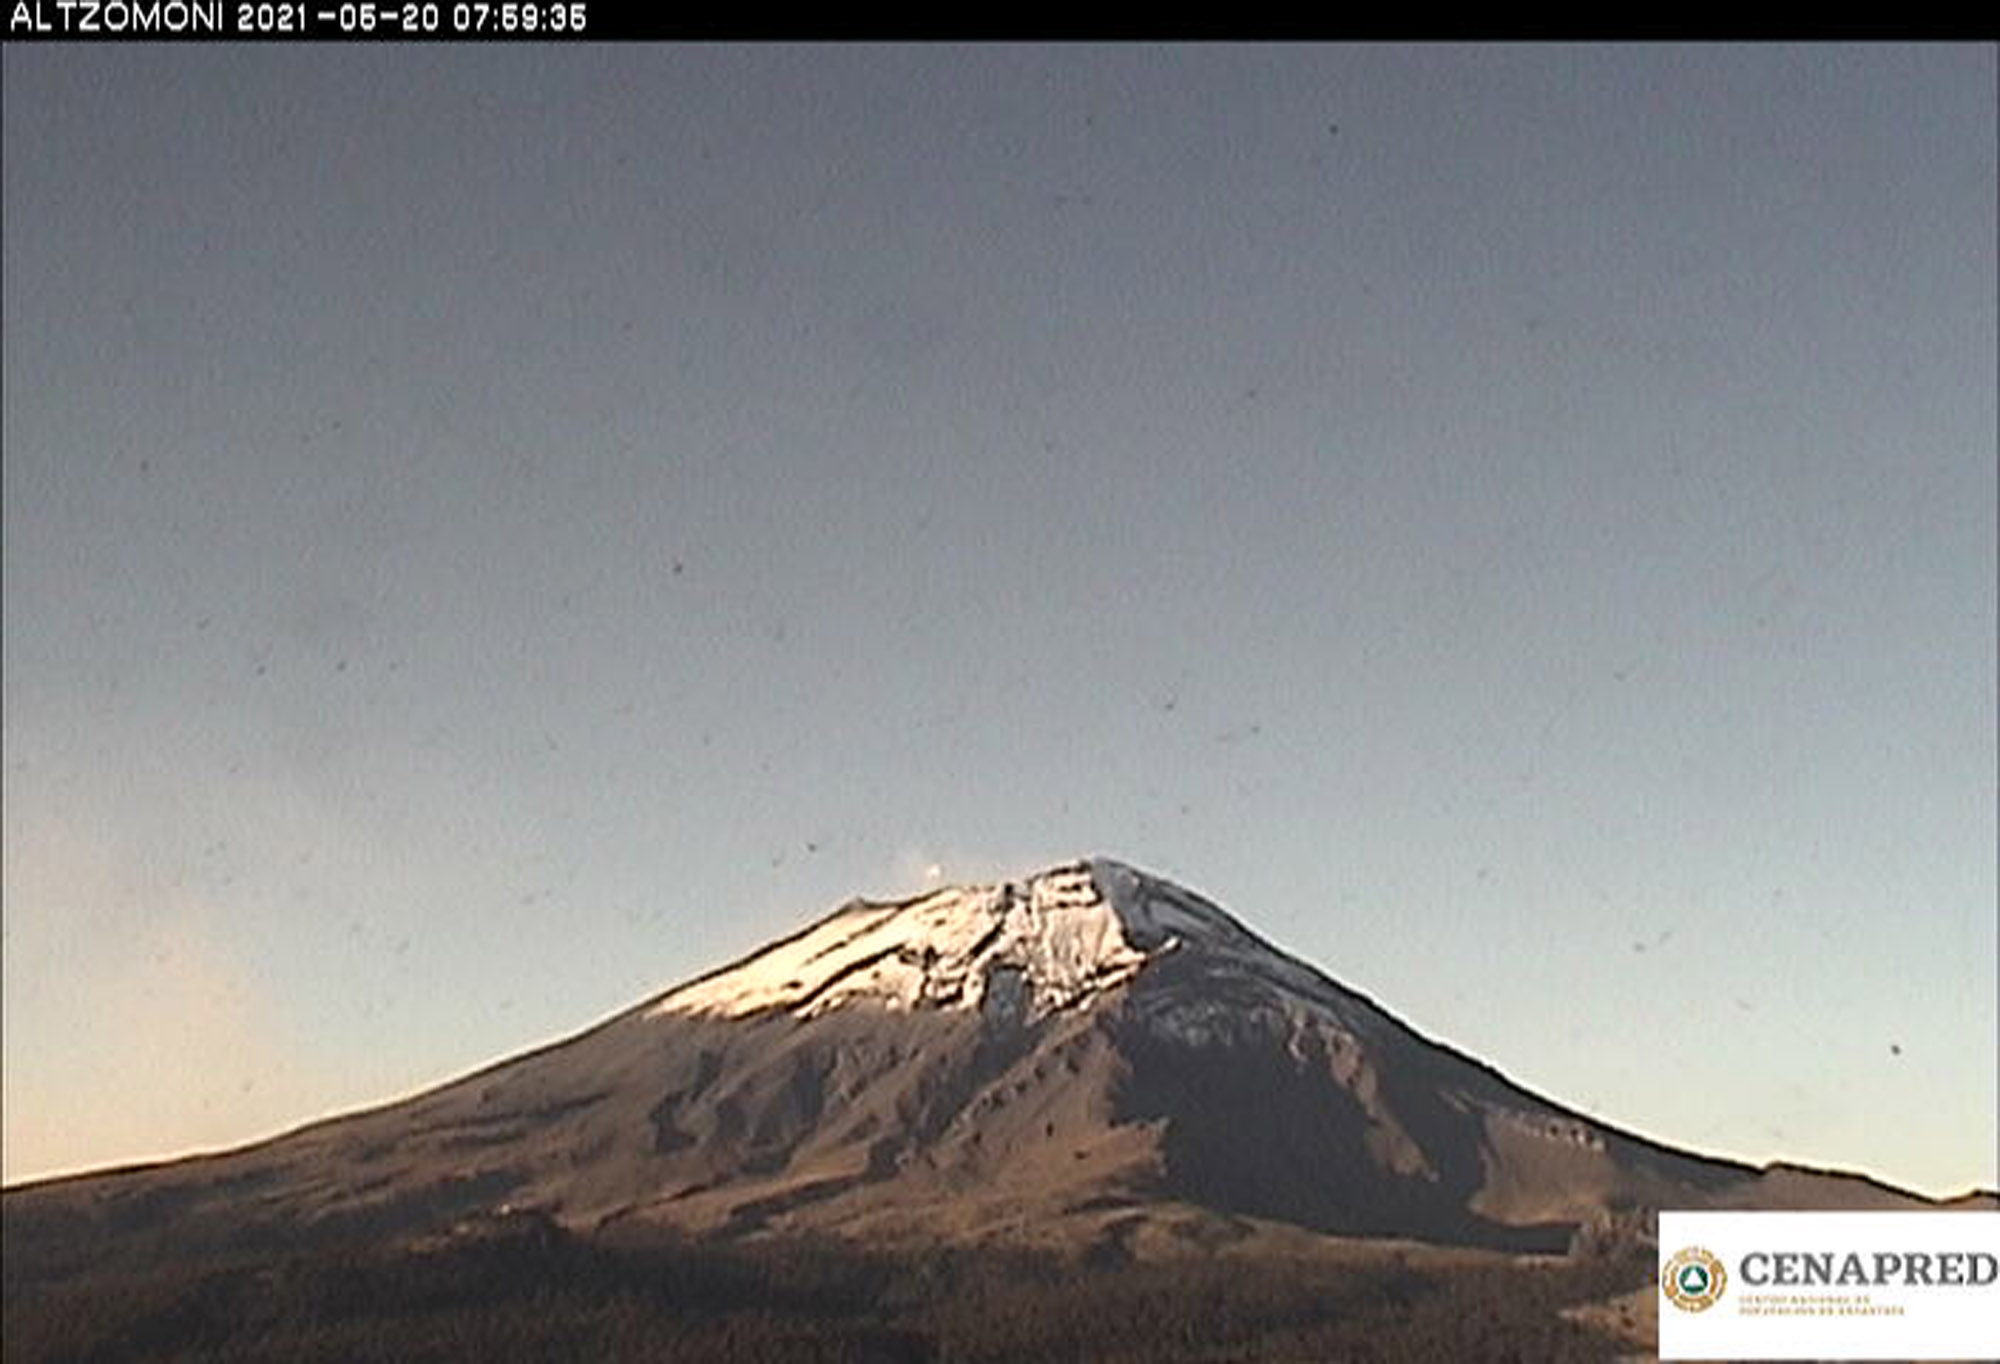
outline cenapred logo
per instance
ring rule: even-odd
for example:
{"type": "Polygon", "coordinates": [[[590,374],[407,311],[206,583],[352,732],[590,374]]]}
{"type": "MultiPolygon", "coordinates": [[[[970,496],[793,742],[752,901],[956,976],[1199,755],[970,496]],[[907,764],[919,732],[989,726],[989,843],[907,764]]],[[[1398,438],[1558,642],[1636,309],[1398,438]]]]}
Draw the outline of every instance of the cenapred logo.
{"type": "Polygon", "coordinates": [[[1714,1305],[1723,1295],[1728,1279],[1723,1262],[1708,1250],[1695,1246],[1679,1250],[1668,1260],[1661,1273],[1661,1287],[1666,1297],[1675,1307],[1688,1312],[1702,1312],[1714,1305]]]}
{"type": "Polygon", "coordinates": [[[1657,1220],[1658,1284],[1666,1302],[1657,1311],[1661,1360],[1757,1361],[1836,1360],[2000,1360],[2000,1212],[1957,1210],[1845,1212],[1801,1211],[1661,1211],[1657,1220]]]}

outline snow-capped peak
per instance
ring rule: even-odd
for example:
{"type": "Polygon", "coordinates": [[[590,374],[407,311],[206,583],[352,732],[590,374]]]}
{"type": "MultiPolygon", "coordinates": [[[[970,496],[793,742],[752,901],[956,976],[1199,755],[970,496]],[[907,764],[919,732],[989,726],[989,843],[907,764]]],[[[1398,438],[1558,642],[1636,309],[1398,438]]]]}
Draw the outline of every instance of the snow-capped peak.
{"type": "Polygon", "coordinates": [[[1033,1016],[1085,1002],[1089,997],[1130,980],[1150,960],[1194,940],[1254,944],[1248,933],[1208,903],[1113,860],[1098,858],[1067,863],[1015,882],[945,887],[912,900],[889,903],[854,902],[796,935],[667,995],[651,1012],[736,1017],[778,1008],[809,1016],[849,1002],[870,1002],[882,1007],[1017,1010],[1033,1016]]]}

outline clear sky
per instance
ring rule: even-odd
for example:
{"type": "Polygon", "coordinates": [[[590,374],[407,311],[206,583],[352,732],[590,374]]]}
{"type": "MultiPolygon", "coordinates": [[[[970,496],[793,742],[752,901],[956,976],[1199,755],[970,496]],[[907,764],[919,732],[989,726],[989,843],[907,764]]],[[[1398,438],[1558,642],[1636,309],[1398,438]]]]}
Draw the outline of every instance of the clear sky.
{"type": "Polygon", "coordinates": [[[411,1089],[577,1028],[859,895],[1105,853],[1182,880],[1412,1023],[1589,1112],[1704,1151],[1852,1166],[1935,1192],[1996,1182],[1996,92],[1994,48],[543,48],[8,48],[4,54],[4,1165],[7,1179],[236,1141],[411,1089]]]}

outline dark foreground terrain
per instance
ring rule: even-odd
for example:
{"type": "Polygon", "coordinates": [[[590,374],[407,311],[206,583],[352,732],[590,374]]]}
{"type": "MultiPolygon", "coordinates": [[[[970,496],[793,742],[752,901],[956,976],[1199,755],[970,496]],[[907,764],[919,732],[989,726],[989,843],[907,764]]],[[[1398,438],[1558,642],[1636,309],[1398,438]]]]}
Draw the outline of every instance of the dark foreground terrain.
{"type": "Polygon", "coordinates": [[[514,1215],[422,1241],[356,1241],[297,1254],[244,1253],[145,1265],[115,1262],[39,1280],[9,1269],[5,1278],[4,1357],[11,1364],[75,1361],[247,1362],[462,1361],[968,1361],[1577,1361],[1614,1359],[1629,1348],[1562,1316],[1565,1308],[1603,1300],[1647,1282],[1651,1260],[1630,1252],[1532,1260],[1387,1244],[1306,1257],[1186,1256],[1164,1262],[1089,1265],[1049,1256],[977,1250],[892,1259],[821,1241],[721,1247],[680,1240],[584,1240],[539,1217],[514,1215]]]}

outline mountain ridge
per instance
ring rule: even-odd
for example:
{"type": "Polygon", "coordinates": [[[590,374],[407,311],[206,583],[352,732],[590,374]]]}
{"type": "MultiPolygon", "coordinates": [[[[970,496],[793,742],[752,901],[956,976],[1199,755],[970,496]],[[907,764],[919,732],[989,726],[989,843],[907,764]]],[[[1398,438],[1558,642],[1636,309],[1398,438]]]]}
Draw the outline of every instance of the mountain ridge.
{"type": "Polygon", "coordinates": [[[1213,900],[1112,859],[1094,856],[993,885],[940,887],[895,901],[850,900],[795,932],[558,1039],[385,1104],[321,1119],[232,1150],[30,1181],[6,1189],[9,1249],[59,1254],[64,1236],[279,1237],[357,1226],[415,1234],[485,1211],[536,1211],[578,1231],[650,1224],[721,1239],[811,1232],[885,1243],[1213,1244],[1282,1228],[1313,1236],[1394,1237],[1495,1249],[1558,1251],[1584,1229],[1666,1206],[1983,1207],[1984,1190],[1937,1201],[1859,1173],[1706,1156],[1618,1126],[1531,1091],[1472,1054],[1424,1035],[1370,998],[1272,944],[1213,900]]]}

